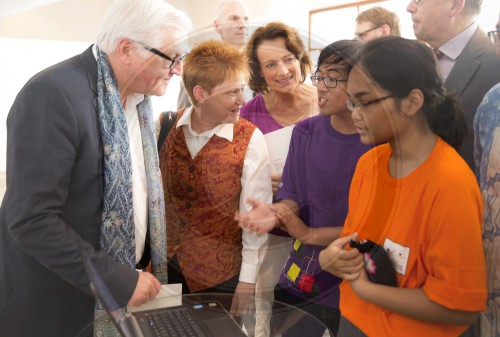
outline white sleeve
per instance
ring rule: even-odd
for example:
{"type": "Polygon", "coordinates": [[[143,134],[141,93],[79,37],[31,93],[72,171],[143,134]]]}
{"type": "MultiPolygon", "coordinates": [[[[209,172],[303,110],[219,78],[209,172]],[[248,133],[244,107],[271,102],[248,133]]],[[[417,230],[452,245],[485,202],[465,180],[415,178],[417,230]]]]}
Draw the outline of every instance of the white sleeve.
{"type": "MultiPolygon", "coordinates": [[[[272,203],[271,165],[265,138],[260,130],[256,128],[252,136],[247,149],[241,179],[242,190],[240,196],[239,210],[243,213],[251,211],[251,206],[246,203],[247,198],[252,198],[268,204],[272,203]]],[[[254,233],[243,230],[242,240],[243,244],[242,257],[242,263],[239,280],[244,282],[255,283],[259,269],[259,250],[267,243],[268,235],[266,234],[259,236],[254,233]]]]}

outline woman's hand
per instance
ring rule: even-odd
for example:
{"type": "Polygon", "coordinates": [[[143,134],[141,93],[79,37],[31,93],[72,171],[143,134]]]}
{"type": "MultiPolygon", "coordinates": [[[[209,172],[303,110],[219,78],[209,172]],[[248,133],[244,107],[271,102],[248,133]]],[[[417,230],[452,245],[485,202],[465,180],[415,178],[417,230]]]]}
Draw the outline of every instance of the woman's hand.
{"type": "Polygon", "coordinates": [[[256,232],[257,235],[261,235],[266,233],[272,230],[278,223],[278,219],[275,212],[271,209],[271,205],[266,204],[254,199],[248,198],[247,201],[252,207],[251,211],[247,213],[243,213],[237,212],[235,215],[235,219],[240,227],[245,229],[249,231],[256,232]]]}
{"type": "Polygon", "coordinates": [[[364,270],[364,259],[362,254],[355,248],[348,250],[344,249],[351,239],[356,240],[357,238],[357,234],[353,234],[338,239],[331,243],[331,244],[319,253],[319,261],[321,268],[340,278],[348,280],[355,280],[359,276],[361,271],[364,270]]]}

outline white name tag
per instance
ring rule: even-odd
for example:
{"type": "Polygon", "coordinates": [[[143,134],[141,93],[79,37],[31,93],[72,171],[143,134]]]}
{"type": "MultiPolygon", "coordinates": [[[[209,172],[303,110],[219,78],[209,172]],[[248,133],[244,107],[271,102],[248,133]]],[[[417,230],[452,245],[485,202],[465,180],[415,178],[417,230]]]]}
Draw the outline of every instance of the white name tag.
{"type": "Polygon", "coordinates": [[[410,252],[410,248],[398,244],[387,238],[386,238],[384,242],[383,246],[391,260],[393,264],[396,271],[397,272],[405,276],[408,261],[410,252]]]}

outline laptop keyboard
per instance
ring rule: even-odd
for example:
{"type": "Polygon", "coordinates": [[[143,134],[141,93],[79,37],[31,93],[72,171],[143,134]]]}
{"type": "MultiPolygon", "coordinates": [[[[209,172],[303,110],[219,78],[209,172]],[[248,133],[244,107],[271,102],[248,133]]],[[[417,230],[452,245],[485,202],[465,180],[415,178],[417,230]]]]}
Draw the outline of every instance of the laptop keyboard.
{"type": "Polygon", "coordinates": [[[173,310],[152,312],[146,314],[145,316],[148,321],[154,336],[159,337],[206,337],[206,336],[201,329],[189,309],[184,307],[173,310]]]}

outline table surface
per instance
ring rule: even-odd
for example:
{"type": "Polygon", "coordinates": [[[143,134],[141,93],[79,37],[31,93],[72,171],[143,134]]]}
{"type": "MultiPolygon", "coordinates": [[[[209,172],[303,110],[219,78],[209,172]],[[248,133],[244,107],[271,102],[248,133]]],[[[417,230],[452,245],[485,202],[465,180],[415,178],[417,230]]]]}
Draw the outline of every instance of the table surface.
{"type": "MultiPolygon", "coordinates": [[[[265,337],[276,337],[280,336],[287,337],[325,337],[330,336],[326,327],[323,323],[313,316],[297,307],[278,301],[270,301],[256,298],[254,306],[246,314],[238,316],[234,315],[233,317],[242,327],[244,331],[248,336],[265,337]]],[[[199,302],[216,301],[222,304],[225,309],[230,312],[233,296],[232,294],[212,293],[201,293],[197,294],[188,294],[182,295],[182,304],[193,304],[199,302]]]]}

